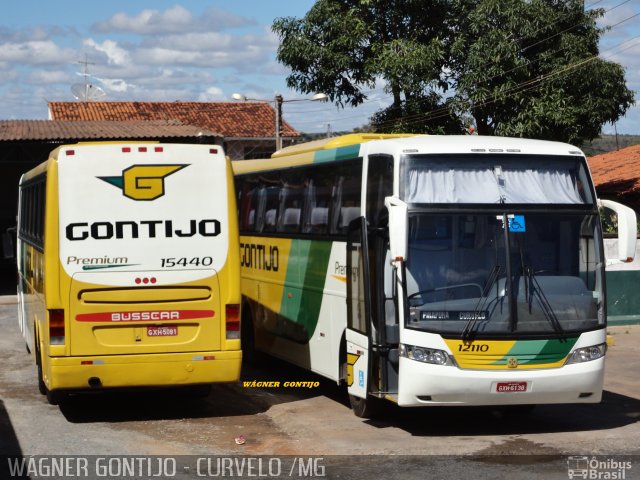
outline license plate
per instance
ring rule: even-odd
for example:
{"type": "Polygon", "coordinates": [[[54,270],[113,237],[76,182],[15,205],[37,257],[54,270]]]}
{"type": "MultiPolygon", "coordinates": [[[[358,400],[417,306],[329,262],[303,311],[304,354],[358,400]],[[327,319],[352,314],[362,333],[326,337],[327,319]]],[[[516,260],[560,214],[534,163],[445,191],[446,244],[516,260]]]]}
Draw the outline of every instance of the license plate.
{"type": "Polygon", "coordinates": [[[178,326],[147,326],[147,336],[151,337],[170,336],[177,336],[178,332],[178,326]]]}
{"type": "Polygon", "coordinates": [[[506,393],[527,392],[527,382],[499,382],[496,386],[496,391],[499,393],[506,393]]]}

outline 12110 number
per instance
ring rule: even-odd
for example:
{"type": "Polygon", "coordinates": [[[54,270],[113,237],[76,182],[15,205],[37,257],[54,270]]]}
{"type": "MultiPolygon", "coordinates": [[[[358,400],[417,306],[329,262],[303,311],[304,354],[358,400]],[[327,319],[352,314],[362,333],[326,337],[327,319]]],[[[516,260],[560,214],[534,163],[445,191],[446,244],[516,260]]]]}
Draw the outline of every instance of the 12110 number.
{"type": "Polygon", "coordinates": [[[171,257],[169,258],[161,258],[161,267],[165,268],[184,267],[192,266],[199,267],[201,266],[206,267],[213,265],[213,257],[197,257],[189,258],[183,257],[181,258],[171,257]]]}

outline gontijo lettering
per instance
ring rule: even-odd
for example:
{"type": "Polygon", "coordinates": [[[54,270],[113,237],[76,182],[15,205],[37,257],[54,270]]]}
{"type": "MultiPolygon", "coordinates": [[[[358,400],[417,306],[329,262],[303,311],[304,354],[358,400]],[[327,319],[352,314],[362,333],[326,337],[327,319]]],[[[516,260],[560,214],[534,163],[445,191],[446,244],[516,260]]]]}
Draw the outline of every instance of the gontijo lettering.
{"type": "Polygon", "coordinates": [[[192,237],[198,235],[204,237],[217,237],[221,231],[220,221],[213,219],[198,220],[192,219],[187,221],[187,225],[174,226],[174,222],[170,220],[115,221],[117,222],[102,221],[94,222],[90,224],[86,222],[70,223],[65,228],[66,239],[73,241],[80,241],[90,238],[97,240],[150,238],[163,237],[167,238],[178,237],[192,237]]]}
{"type": "Polygon", "coordinates": [[[279,268],[279,251],[277,246],[268,246],[259,244],[245,243],[240,243],[241,259],[241,266],[261,270],[272,271],[277,272],[279,268]]]}

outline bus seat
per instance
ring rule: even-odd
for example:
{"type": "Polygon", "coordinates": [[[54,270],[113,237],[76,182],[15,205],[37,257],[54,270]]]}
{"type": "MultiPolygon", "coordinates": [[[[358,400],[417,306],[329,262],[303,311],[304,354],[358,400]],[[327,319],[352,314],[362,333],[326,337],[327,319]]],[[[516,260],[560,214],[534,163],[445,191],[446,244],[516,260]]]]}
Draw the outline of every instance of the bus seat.
{"type": "Polygon", "coordinates": [[[297,226],[300,221],[300,208],[286,208],[284,214],[283,223],[285,227],[297,226]]]}
{"type": "Polygon", "coordinates": [[[315,227],[320,226],[324,226],[328,224],[328,207],[316,207],[312,209],[310,222],[311,226],[315,227]]]}
{"type": "Polygon", "coordinates": [[[360,207],[342,207],[340,217],[340,228],[346,228],[352,221],[360,216],[360,207]]]}
{"type": "Polygon", "coordinates": [[[275,227],[276,223],[276,209],[271,209],[265,212],[265,225],[271,227],[275,227]]]}

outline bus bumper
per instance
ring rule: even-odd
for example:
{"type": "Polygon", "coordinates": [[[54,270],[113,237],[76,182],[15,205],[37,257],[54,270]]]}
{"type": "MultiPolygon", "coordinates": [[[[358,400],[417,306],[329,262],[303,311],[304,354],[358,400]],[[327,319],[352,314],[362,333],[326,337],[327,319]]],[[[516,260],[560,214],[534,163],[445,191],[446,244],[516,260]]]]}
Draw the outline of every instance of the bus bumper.
{"type": "Polygon", "coordinates": [[[239,351],[193,352],[185,353],[128,355],[85,357],[50,357],[47,365],[43,365],[44,382],[49,390],[71,390],[96,388],[97,384],[100,388],[177,386],[239,381],[243,353],[239,351]]]}
{"type": "Polygon", "coordinates": [[[453,406],[457,405],[478,406],[520,405],[570,403],[597,403],[601,401],[604,377],[604,357],[597,360],[550,369],[510,371],[482,370],[463,370],[453,366],[442,366],[429,364],[400,357],[398,401],[399,406],[425,406],[432,405],[453,406]],[[504,389],[513,391],[499,391],[499,385],[504,389]]]}

